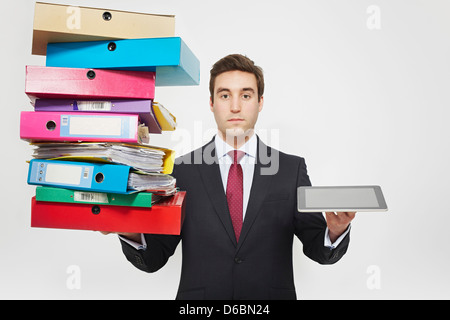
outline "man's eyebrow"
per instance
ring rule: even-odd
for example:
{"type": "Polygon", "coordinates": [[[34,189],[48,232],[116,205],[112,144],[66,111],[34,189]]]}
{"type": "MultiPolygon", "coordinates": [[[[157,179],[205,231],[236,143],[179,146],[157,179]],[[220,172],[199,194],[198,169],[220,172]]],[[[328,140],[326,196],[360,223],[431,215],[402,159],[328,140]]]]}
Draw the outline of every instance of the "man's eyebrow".
{"type": "Polygon", "coordinates": [[[216,92],[217,93],[226,92],[230,92],[230,89],[226,88],[219,87],[216,92]]]}
{"type": "MultiPolygon", "coordinates": [[[[219,87],[216,92],[216,93],[225,92],[231,92],[231,90],[227,88],[225,88],[219,87]]],[[[246,87],[239,90],[242,92],[243,91],[255,92],[256,91],[252,88],[250,87],[246,87]]]]}

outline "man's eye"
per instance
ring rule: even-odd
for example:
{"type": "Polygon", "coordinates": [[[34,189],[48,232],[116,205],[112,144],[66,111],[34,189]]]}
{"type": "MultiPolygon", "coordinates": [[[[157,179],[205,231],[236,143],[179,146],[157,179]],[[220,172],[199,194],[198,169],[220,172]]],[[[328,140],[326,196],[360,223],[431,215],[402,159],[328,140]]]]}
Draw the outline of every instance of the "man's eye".
{"type": "Polygon", "coordinates": [[[229,95],[228,94],[225,94],[221,95],[221,98],[224,99],[228,99],[229,97],[229,95]]]}
{"type": "Polygon", "coordinates": [[[250,99],[251,97],[252,96],[248,94],[244,94],[243,97],[245,99],[250,99]]]}

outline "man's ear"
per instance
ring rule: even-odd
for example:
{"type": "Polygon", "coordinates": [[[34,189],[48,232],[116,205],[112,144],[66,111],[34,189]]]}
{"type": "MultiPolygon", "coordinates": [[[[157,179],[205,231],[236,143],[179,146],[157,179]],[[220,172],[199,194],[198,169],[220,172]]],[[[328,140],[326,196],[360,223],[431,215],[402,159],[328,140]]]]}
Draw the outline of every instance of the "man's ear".
{"type": "Polygon", "coordinates": [[[213,111],[213,100],[211,96],[210,97],[210,101],[209,102],[210,106],[210,110],[213,111]]]}
{"type": "Polygon", "coordinates": [[[258,101],[259,105],[259,112],[261,112],[263,108],[264,101],[264,97],[262,96],[261,95],[259,102],[258,101]]]}

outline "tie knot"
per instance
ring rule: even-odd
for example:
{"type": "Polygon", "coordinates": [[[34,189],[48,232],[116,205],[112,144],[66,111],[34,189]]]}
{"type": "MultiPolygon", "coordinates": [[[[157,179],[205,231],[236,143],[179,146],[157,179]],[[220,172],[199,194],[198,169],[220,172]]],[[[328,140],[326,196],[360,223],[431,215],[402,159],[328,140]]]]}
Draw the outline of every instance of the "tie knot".
{"type": "Polygon", "coordinates": [[[238,164],[242,158],[245,154],[245,152],[244,151],[236,150],[231,150],[233,151],[229,151],[228,154],[232,159],[233,160],[233,164],[238,164]]]}

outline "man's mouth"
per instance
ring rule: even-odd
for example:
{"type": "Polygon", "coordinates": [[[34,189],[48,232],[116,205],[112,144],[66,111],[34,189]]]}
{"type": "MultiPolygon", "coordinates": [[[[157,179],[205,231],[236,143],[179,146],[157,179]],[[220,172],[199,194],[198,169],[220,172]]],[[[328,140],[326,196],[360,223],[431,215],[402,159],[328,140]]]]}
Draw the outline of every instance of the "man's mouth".
{"type": "Polygon", "coordinates": [[[243,119],[237,118],[231,118],[233,119],[229,119],[228,121],[235,122],[243,121],[243,119]]]}

